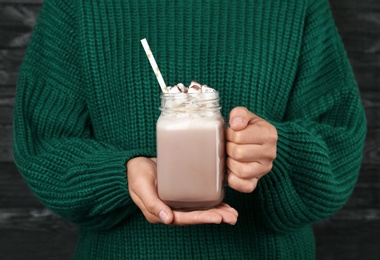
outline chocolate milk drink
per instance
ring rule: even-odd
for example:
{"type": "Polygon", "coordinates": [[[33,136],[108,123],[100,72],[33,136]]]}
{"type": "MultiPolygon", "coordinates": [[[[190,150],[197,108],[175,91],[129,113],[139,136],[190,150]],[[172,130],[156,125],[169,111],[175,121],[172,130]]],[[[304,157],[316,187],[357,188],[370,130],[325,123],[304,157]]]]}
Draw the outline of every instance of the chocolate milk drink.
{"type": "Polygon", "coordinates": [[[161,94],[161,115],[157,122],[157,183],[158,195],[163,202],[173,208],[189,210],[194,209],[210,208],[220,203],[224,196],[223,184],[225,164],[225,132],[224,121],[220,113],[219,99],[218,92],[200,93],[161,94]]]}

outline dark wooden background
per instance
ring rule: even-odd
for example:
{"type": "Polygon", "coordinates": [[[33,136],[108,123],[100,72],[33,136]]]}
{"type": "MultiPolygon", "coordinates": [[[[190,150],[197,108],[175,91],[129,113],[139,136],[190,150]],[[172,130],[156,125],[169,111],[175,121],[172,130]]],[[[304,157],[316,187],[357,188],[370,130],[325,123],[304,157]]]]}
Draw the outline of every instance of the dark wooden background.
{"type": "MultiPolygon", "coordinates": [[[[368,120],[368,132],[361,173],[353,195],[343,209],[329,219],[315,225],[317,244],[317,260],[356,259],[366,260],[373,259],[380,259],[380,98],[380,0],[330,0],[334,16],[342,37],[359,84],[368,120]]],[[[76,227],[56,215],[41,205],[25,184],[12,161],[12,114],[18,69],[21,62],[43,0],[0,0],[0,259],[50,259],[70,259],[75,246],[76,227]]]]}

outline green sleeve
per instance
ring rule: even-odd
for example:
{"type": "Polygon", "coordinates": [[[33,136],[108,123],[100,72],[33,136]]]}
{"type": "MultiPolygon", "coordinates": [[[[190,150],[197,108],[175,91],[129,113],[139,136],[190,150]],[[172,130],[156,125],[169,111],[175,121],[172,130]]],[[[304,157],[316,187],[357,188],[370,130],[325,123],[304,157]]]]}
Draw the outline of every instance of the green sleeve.
{"type": "Polygon", "coordinates": [[[286,112],[286,118],[281,122],[272,122],[278,131],[277,157],[274,162],[273,170],[260,180],[256,193],[258,212],[261,212],[260,220],[270,229],[279,232],[300,228],[326,218],[338,211],[348,199],[354,187],[359,173],[366,130],[366,120],[357,85],[352,72],[347,56],[331,15],[328,2],[324,0],[313,1],[308,11],[305,22],[302,49],[299,60],[298,71],[286,112]]]}
{"type": "Polygon", "coordinates": [[[93,137],[91,118],[86,103],[80,63],[80,53],[75,33],[75,16],[69,1],[46,0],[43,7],[20,72],[16,96],[14,115],[14,153],[15,163],[31,189],[43,204],[65,218],[82,227],[97,229],[108,229],[126,219],[137,210],[129,194],[126,175],[126,163],[130,158],[141,155],[150,156],[154,155],[154,151],[141,149],[129,151],[108,143],[98,141],[93,137]]]}

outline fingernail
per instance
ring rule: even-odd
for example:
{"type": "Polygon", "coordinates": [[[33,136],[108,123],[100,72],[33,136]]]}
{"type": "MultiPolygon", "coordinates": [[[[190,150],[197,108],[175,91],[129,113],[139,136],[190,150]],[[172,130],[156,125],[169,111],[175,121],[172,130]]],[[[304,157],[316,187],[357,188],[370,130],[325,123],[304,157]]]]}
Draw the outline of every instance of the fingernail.
{"type": "Polygon", "coordinates": [[[167,224],[169,219],[169,217],[166,211],[162,210],[159,212],[159,217],[163,223],[167,224]]]}
{"type": "Polygon", "coordinates": [[[242,117],[235,117],[234,119],[233,117],[231,124],[243,124],[244,120],[242,117]]]}

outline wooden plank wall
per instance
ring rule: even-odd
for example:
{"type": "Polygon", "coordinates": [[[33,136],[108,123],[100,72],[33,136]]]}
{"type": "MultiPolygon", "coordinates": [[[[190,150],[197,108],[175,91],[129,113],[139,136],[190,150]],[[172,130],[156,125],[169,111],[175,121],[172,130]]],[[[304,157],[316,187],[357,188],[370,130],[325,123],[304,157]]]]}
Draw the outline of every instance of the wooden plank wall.
{"type": "MultiPolygon", "coordinates": [[[[317,259],[325,260],[348,259],[380,259],[380,103],[380,0],[331,0],[333,13],[359,84],[368,120],[368,133],[361,173],[353,195],[343,209],[328,220],[315,224],[317,247],[317,259]]],[[[43,0],[0,0],[0,259],[70,259],[75,246],[76,227],[54,214],[39,203],[20,176],[12,160],[12,114],[18,69],[21,62],[43,0]]]]}
{"type": "Polygon", "coordinates": [[[0,0],[0,259],[8,260],[29,259],[70,259],[75,246],[76,232],[75,226],[64,220],[42,206],[28,188],[12,161],[12,118],[15,90],[19,66],[21,62],[43,0],[12,0],[6,1],[0,0]]]}

